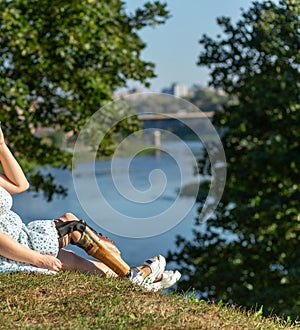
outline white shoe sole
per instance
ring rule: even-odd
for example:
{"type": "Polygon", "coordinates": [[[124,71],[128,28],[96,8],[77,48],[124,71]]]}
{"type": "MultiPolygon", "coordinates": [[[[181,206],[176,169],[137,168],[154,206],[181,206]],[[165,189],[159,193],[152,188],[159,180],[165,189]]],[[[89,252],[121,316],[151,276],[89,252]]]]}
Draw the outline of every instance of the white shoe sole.
{"type": "Polygon", "coordinates": [[[172,286],[177,282],[178,282],[181,277],[181,275],[179,271],[168,270],[164,272],[163,272],[162,276],[163,276],[161,280],[150,285],[149,285],[147,289],[150,291],[154,291],[155,292],[166,289],[172,286]]]}

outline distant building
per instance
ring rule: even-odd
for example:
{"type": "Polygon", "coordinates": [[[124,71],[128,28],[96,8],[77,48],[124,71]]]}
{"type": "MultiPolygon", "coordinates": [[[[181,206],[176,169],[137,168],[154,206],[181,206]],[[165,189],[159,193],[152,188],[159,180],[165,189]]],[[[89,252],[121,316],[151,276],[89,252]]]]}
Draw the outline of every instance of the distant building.
{"type": "Polygon", "coordinates": [[[177,97],[184,97],[188,95],[189,91],[188,92],[188,87],[186,85],[180,84],[174,84],[173,87],[173,95],[177,97]]]}
{"type": "Polygon", "coordinates": [[[184,97],[188,95],[189,94],[189,90],[187,86],[183,84],[174,83],[170,86],[172,87],[162,89],[162,93],[170,94],[175,96],[178,97],[184,97]]]}

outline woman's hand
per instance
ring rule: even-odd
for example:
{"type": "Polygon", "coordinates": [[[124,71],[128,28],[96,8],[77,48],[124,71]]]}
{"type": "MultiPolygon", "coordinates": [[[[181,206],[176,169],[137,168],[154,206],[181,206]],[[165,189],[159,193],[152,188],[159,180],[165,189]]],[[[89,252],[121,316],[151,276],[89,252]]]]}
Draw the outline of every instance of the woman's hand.
{"type": "Polygon", "coordinates": [[[40,268],[47,269],[58,272],[62,267],[63,265],[61,261],[57,258],[51,255],[44,255],[40,254],[36,261],[34,265],[40,268]]]}

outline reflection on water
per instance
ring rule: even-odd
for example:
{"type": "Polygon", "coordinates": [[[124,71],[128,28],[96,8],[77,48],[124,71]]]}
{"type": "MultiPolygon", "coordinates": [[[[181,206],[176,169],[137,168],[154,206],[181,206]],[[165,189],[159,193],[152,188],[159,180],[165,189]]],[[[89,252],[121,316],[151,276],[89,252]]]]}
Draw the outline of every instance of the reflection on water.
{"type": "MultiPolygon", "coordinates": [[[[184,154],[180,155],[185,161],[185,165],[179,169],[173,158],[166,153],[162,153],[159,158],[154,155],[146,155],[135,157],[130,164],[129,178],[133,188],[140,192],[149,191],[155,195],[156,191],[150,189],[152,184],[154,188],[160,187],[159,197],[148,203],[137,203],[123,196],[115,186],[111,173],[111,161],[101,161],[96,163],[96,174],[98,185],[102,187],[103,198],[115,209],[129,217],[152,216],[169,208],[176,199],[181,186],[199,180],[199,177],[194,177],[194,168],[184,154]],[[159,169],[166,177],[166,186],[162,187],[161,182],[155,180],[155,175],[151,182],[151,171],[159,169]],[[184,171],[188,182],[181,182],[180,171],[184,171]]],[[[41,195],[33,198],[33,193],[26,192],[14,197],[14,209],[23,219],[25,223],[33,219],[52,219],[66,212],[71,212],[84,219],[105,235],[116,241],[125,260],[132,265],[138,264],[146,258],[158,253],[165,254],[170,250],[174,250],[176,236],[181,235],[187,238],[192,238],[192,230],[197,214],[197,205],[194,205],[190,211],[180,223],[165,233],[152,237],[136,239],[117,236],[98,226],[101,222],[101,217],[107,216],[100,211],[98,215],[97,224],[93,223],[92,219],[87,216],[78,199],[73,186],[72,174],[68,171],[52,169],[51,173],[56,176],[57,181],[68,187],[68,195],[65,199],[58,197],[48,204],[41,195]]],[[[91,174],[86,171],[87,164],[80,163],[76,172],[80,181],[80,186],[90,204],[95,205],[100,203],[91,193],[88,179],[91,174]]],[[[119,167],[114,174],[114,179],[122,190],[126,191],[127,180],[128,174],[123,171],[122,160],[117,163],[119,167]]],[[[200,156],[201,150],[200,142],[190,142],[189,146],[196,156],[200,156]]],[[[180,153],[175,144],[169,143],[170,155],[175,152],[180,153]]],[[[180,197],[182,203],[191,203],[190,197],[180,197]]],[[[70,247],[77,252],[83,254],[77,247],[70,247]]]]}

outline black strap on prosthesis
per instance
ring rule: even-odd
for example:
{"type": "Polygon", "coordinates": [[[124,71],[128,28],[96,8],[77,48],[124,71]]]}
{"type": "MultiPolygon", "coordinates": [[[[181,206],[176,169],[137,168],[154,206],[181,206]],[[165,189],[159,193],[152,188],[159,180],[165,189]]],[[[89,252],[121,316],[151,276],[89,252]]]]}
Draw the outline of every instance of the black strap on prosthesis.
{"type": "MultiPolygon", "coordinates": [[[[84,220],[76,220],[72,221],[67,221],[65,222],[61,221],[56,224],[56,228],[59,238],[61,238],[75,231],[80,231],[78,232],[83,233],[85,230],[87,225],[86,224],[84,220]]],[[[71,242],[70,243],[74,245],[75,244],[71,239],[71,242]]]]}

